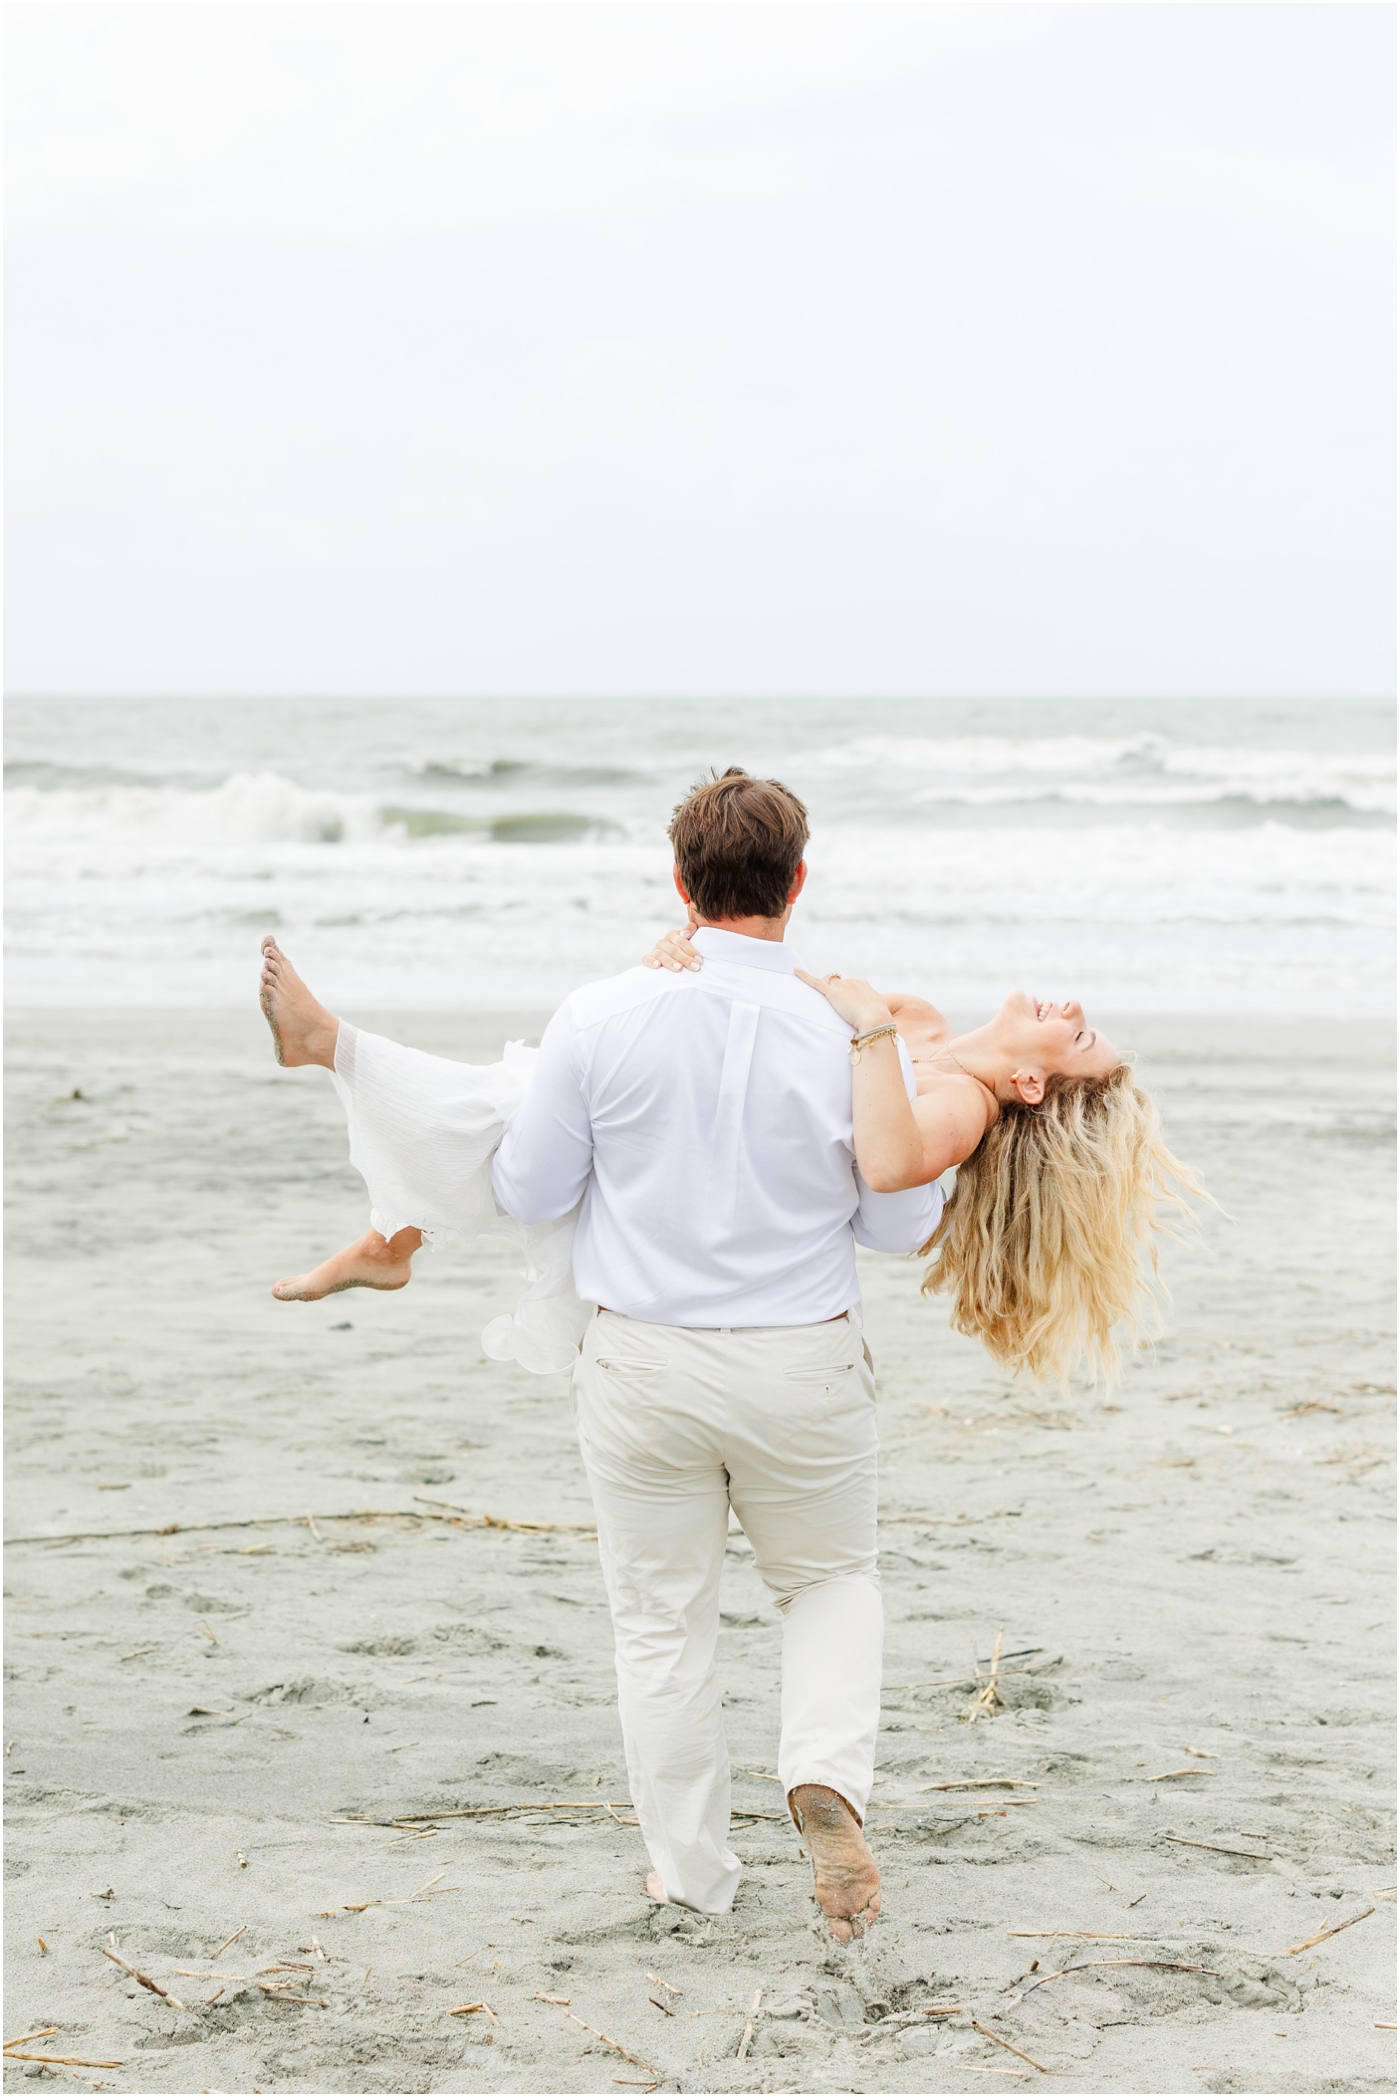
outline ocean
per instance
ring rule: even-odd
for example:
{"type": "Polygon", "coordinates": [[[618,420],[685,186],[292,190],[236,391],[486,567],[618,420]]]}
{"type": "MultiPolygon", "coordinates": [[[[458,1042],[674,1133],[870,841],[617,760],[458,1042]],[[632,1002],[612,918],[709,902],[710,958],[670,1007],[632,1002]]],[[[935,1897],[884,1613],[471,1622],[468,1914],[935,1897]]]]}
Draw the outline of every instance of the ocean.
{"type": "Polygon", "coordinates": [[[581,982],[630,966],[681,912],[671,888],[666,823],[694,779],[732,763],[785,780],[811,812],[810,879],[789,937],[805,962],[928,994],[960,1019],[983,1017],[1009,988],[1082,999],[1090,1013],[1377,1014],[1393,1003],[1395,766],[1392,710],[1355,703],[448,702],[15,701],[7,708],[8,999],[14,1007],[221,1007],[253,998],[261,933],[271,930],[334,1009],[543,1011],[581,982]]]}

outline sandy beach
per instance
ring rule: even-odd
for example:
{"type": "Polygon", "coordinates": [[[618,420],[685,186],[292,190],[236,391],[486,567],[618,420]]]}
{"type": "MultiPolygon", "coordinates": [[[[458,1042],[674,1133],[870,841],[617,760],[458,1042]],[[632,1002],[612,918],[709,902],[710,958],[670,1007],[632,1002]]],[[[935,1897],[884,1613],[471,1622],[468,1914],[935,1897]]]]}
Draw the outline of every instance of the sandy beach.
{"type": "MultiPolygon", "coordinates": [[[[1393,2088],[1392,1625],[1391,1055],[1382,1024],[1161,1019],[1125,1024],[1179,1154],[1200,1166],[1225,1211],[1167,1254],[1169,1334],[1111,1396],[1015,1388],[920,1295],[915,1264],[866,1257],[867,1323],[881,1388],[887,1689],[872,1839],[885,1874],[885,1916],[868,1943],[844,1952],[825,1939],[775,1780],[778,1627],[741,1534],[731,1536],[722,1653],[744,1880],[734,1914],[716,1922],[647,1903],[614,1715],[609,1629],[565,1384],[484,1360],[476,1337],[516,1284],[502,1249],[441,1247],[405,1292],[283,1307],[267,1291],[365,1226],[329,1079],[275,1068],[257,1011],[244,1014],[21,1013],[10,1021],[7,2022],[8,2076],[121,2091],[980,2091],[1379,2091],[1393,2088]],[[968,1717],[990,1668],[999,1638],[998,1708],[968,1717]]],[[[540,1023],[441,1015],[379,1022],[415,1045],[484,1061],[540,1023]]]]}

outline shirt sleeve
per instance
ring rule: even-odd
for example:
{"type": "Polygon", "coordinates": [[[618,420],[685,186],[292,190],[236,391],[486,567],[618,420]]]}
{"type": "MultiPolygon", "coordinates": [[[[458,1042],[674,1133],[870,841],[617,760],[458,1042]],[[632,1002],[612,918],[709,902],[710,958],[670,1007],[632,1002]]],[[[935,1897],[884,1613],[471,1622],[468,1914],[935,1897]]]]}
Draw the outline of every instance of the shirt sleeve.
{"type": "Polygon", "coordinates": [[[870,1189],[857,1169],[858,1207],[851,1221],[856,1242],[873,1250],[902,1254],[912,1253],[925,1244],[939,1223],[944,1205],[943,1189],[936,1181],[923,1187],[878,1194],[870,1189]]]}
{"type": "Polygon", "coordinates": [[[566,1006],[556,1013],[543,1034],[540,1053],[527,1096],[503,1137],[492,1164],[492,1189],[503,1211],[527,1225],[550,1222],[566,1214],[579,1202],[590,1174],[593,1152],[591,1119],[582,1089],[573,1023],[566,1006]]]}

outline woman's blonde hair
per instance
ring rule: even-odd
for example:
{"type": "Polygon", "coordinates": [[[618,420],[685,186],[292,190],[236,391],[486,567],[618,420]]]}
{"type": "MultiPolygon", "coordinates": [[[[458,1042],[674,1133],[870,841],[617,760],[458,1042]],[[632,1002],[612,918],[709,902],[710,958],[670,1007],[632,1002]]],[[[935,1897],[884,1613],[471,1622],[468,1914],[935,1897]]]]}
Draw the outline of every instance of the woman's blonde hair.
{"type": "Polygon", "coordinates": [[[1163,1143],[1157,1109],[1125,1064],[1102,1081],[1051,1076],[1041,1105],[1006,1104],[971,1156],[957,1168],[956,1186],[936,1231],[920,1252],[936,1254],[923,1280],[923,1292],[951,1294],[953,1327],[982,1343],[1001,1366],[1064,1385],[1078,1360],[1110,1384],[1119,1370],[1118,1329],[1136,1346],[1159,1331],[1156,1234],[1178,1235],[1162,1217],[1164,1207],[1176,1222],[1192,1219],[1184,1194],[1204,1192],[1163,1143]],[[1140,1258],[1145,1249],[1152,1269],[1149,1283],[1140,1258]]]}

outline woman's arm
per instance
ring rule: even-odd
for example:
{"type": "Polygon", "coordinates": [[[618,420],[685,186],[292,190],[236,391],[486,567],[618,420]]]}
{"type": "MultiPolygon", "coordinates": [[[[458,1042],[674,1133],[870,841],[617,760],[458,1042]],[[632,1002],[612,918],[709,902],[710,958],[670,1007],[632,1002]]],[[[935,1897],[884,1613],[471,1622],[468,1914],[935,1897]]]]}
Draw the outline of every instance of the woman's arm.
{"type": "MultiPolygon", "coordinates": [[[[956,1073],[937,1078],[914,1102],[909,1099],[895,1038],[889,1034],[862,1049],[852,1071],[853,1123],[857,1164],[868,1185],[878,1193],[925,1185],[970,1155],[988,1127],[988,1094],[976,1080],[956,1073]]],[[[857,1035],[895,1023],[890,1003],[863,980],[850,978],[820,979],[798,970],[801,979],[825,995],[857,1035]]]]}

